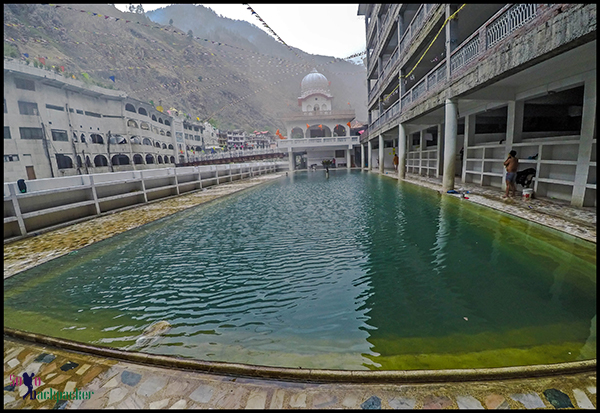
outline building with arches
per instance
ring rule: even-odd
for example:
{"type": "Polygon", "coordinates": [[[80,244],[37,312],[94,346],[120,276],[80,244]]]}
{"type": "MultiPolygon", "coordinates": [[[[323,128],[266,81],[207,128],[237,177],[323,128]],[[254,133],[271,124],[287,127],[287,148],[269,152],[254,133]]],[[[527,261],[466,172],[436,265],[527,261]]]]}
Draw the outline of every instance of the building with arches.
{"type": "Polygon", "coordinates": [[[342,165],[350,168],[354,163],[355,147],[358,148],[359,144],[358,136],[350,136],[350,123],[355,117],[355,110],[333,110],[333,97],[329,87],[330,81],[323,75],[314,69],[301,80],[301,92],[298,98],[298,105],[302,111],[282,117],[286,130],[285,139],[278,141],[278,147],[287,149],[290,161],[290,169],[306,169],[315,164],[320,168],[322,160],[335,158],[337,165],[342,165]]]}

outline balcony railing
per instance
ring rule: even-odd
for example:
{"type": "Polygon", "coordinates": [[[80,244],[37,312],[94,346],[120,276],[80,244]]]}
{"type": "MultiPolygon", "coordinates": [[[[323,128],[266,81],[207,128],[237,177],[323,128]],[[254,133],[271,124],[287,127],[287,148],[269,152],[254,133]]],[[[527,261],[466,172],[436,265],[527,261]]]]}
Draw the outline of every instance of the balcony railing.
{"type": "Polygon", "coordinates": [[[359,136],[346,136],[344,137],[331,137],[311,138],[293,139],[289,139],[279,140],[277,143],[278,149],[294,147],[316,147],[323,146],[323,147],[344,145],[353,144],[359,144],[359,136]]]}
{"type": "MultiPolygon", "coordinates": [[[[466,66],[486,50],[497,44],[515,30],[534,18],[537,14],[539,4],[516,4],[505,6],[453,51],[450,57],[450,81],[453,75],[460,69],[466,66]]],[[[400,103],[402,112],[416,101],[426,95],[437,85],[446,80],[446,64],[448,59],[444,59],[411,89],[401,96],[400,103]]],[[[371,133],[376,132],[377,128],[383,125],[390,118],[386,111],[369,126],[371,133]]],[[[398,52],[402,53],[405,46],[399,45],[398,52]]],[[[416,15],[413,23],[417,22],[416,15]]],[[[413,29],[409,28],[406,34],[413,29]]]]}

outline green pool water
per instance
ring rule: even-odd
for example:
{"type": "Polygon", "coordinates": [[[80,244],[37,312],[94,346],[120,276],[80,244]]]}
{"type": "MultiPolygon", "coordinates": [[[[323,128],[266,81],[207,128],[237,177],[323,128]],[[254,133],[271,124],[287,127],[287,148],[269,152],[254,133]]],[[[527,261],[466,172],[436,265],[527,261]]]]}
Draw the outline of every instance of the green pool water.
{"type": "Polygon", "coordinates": [[[287,367],[386,370],[498,367],[562,362],[596,358],[596,245],[542,226],[427,189],[366,172],[338,170],[326,177],[323,171],[296,174],[176,214],[97,243],[4,280],[4,324],[9,327],[99,345],[121,348],[132,346],[146,327],[159,320],[167,320],[173,328],[142,351],[200,359],[287,367]]]}

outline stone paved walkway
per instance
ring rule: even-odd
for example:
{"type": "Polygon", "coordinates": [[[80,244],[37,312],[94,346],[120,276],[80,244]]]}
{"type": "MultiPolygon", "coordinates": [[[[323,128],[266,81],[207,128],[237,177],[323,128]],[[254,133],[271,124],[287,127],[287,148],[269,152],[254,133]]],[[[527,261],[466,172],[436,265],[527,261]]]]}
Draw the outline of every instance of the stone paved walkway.
{"type": "MultiPolygon", "coordinates": [[[[146,366],[28,343],[4,336],[4,408],[278,408],[369,409],[498,409],[574,408],[592,409],[596,407],[596,372],[527,379],[433,384],[327,384],[252,379],[146,366]],[[33,386],[37,396],[54,392],[92,392],[89,399],[63,400],[21,399],[27,391],[27,386],[11,384],[25,372],[34,374],[42,382],[33,386]]],[[[181,210],[283,175],[275,174],[224,185],[203,191],[126,210],[5,245],[4,250],[4,273],[6,277],[89,244],[181,210]]],[[[573,208],[557,200],[501,200],[501,190],[464,185],[470,201],[535,221],[596,243],[596,208],[573,208]]],[[[406,180],[441,192],[441,180],[409,175],[406,180]]],[[[386,171],[390,178],[397,178],[392,172],[386,171]]]]}
{"type": "Polygon", "coordinates": [[[4,342],[4,408],[39,408],[98,409],[102,408],[135,409],[185,408],[190,409],[374,409],[509,409],[568,408],[596,409],[596,372],[540,378],[471,382],[458,382],[438,384],[361,384],[289,382],[216,375],[148,366],[100,358],[50,347],[31,344],[5,337],[4,342]],[[23,371],[41,378],[41,383],[34,386],[37,399],[22,399],[28,388],[24,385],[16,386],[11,384],[11,375],[22,376],[23,371]],[[76,392],[89,395],[89,399],[67,400],[42,399],[43,395],[51,392],[76,392]]]}

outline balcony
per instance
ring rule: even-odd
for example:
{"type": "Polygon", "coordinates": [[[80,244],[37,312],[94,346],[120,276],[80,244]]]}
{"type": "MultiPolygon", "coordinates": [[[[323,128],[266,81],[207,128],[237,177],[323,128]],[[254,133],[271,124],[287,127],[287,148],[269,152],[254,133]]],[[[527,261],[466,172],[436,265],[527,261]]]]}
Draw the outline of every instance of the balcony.
{"type": "Polygon", "coordinates": [[[330,111],[313,111],[290,114],[282,116],[282,120],[290,122],[299,121],[308,122],[314,119],[325,120],[335,120],[341,118],[351,118],[347,120],[350,120],[355,117],[355,110],[334,110],[330,111]]]}
{"type": "MultiPolygon", "coordinates": [[[[474,61],[476,57],[500,42],[514,31],[536,17],[540,5],[534,4],[508,4],[500,10],[490,19],[453,51],[450,56],[450,81],[464,68],[474,61]]],[[[411,89],[401,96],[399,113],[411,107],[418,101],[430,96],[442,85],[446,83],[446,66],[448,59],[442,61],[428,73],[411,89]]],[[[385,112],[369,126],[372,135],[380,127],[384,125],[393,115],[388,114],[393,107],[385,112]]],[[[397,53],[402,53],[407,44],[400,43],[397,53]]],[[[418,12],[412,22],[417,22],[418,12]]],[[[371,93],[368,98],[371,99],[375,93],[371,93]]]]}
{"type": "Polygon", "coordinates": [[[346,136],[344,137],[328,137],[314,138],[292,139],[279,140],[277,143],[278,149],[285,149],[293,147],[294,148],[319,147],[323,148],[334,147],[344,145],[359,145],[359,136],[346,136]]]}

